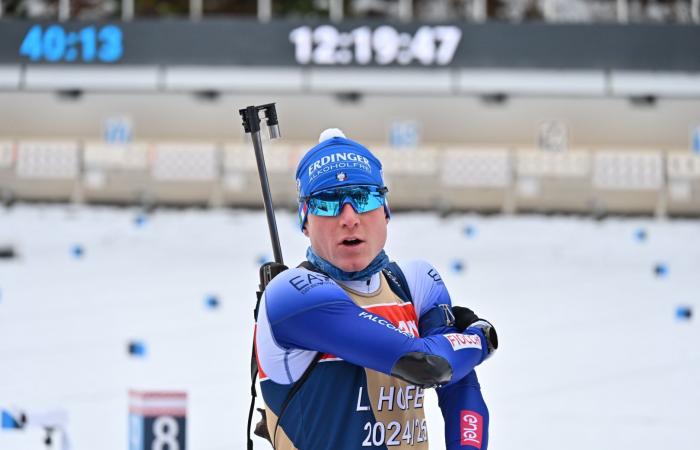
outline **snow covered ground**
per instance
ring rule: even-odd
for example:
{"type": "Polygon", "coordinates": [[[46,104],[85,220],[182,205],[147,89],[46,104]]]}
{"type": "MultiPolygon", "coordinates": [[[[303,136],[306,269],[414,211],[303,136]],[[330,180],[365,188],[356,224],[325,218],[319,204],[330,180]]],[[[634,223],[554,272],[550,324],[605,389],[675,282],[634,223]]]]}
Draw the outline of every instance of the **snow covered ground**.
{"type": "MultiPolygon", "coordinates": [[[[700,313],[700,221],[637,219],[590,219],[557,217],[451,216],[396,214],[391,221],[387,251],[393,259],[423,258],[432,262],[443,275],[455,304],[467,305],[497,325],[502,348],[478,370],[491,415],[491,450],[671,449],[692,450],[700,448],[700,330],[697,317],[687,320],[676,318],[677,307],[686,306],[700,313]]],[[[128,390],[182,390],[188,393],[188,448],[195,450],[243,449],[249,390],[249,359],[258,263],[272,254],[262,212],[218,210],[159,211],[143,217],[136,209],[20,205],[0,211],[0,244],[13,244],[20,255],[14,260],[0,259],[0,408],[16,407],[38,412],[63,407],[69,414],[68,430],[73,450],[122,450],[128,447],[128,390]],[[145,342],[146,357],[131,357],[125,348],[131,339],[145,342]],[[213,295],[221,301],[218,310],[205,307],[205,299],[213,295]]],[[[292,214],[280,210],[277,218],[287,263],[298,264],[307,244],[292,214]]],[[[44,448],[40,430],[0,430],[0,450],[44,448]]],[[[443,448],[440,413],[433,395],[426,404],[432,450],[443,448]]]]}

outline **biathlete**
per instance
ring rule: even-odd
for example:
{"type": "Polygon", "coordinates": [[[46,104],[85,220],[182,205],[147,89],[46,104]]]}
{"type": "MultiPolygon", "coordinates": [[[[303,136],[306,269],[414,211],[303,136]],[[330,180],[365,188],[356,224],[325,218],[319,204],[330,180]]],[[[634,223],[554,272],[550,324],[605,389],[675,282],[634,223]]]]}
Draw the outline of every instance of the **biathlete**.
{"type": "Polygon", "coordinates": [[[266,407],[266,426],[257,431],[270,439],[275,449],[319,450],[354,450],[368,447],[382,449],[429,449],[429,440],[424,412],[424,389],[436,388],[445,424],[446,449],[487,449],[489,416],[474,369],[492,354],[499,344],[493,326],[464,307],[454,307],[440,274],[426,261],[392,263],[384,250],[390,213],[380,161],[365,147],[345,137],[337,128],[323,132],[318,145],[309,150],[297,167],[300,230],[310,239],[305,262],[276,276],[265,289],[260,305],[255,339],[262,392],[266,407]]]}

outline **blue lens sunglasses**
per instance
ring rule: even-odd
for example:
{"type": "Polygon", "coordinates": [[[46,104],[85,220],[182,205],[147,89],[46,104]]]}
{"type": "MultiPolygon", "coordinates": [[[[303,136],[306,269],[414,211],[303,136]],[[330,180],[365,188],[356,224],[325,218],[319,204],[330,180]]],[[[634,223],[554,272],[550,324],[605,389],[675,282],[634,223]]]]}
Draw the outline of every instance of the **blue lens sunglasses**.
{"type": "Polygon", "coordinates": [[[388,191],[388,188],[371,185],[356,185],[354,186],[340,187],[316,192],[306,197],[301,198],[299,214],[302,228],[303,228],[306,217],[309,214],[328,217],[338,216],[346,203],[350,203],[355,211],[360,214],[374,210],[385,205],[386,201],[385,195],[388,191]]]}

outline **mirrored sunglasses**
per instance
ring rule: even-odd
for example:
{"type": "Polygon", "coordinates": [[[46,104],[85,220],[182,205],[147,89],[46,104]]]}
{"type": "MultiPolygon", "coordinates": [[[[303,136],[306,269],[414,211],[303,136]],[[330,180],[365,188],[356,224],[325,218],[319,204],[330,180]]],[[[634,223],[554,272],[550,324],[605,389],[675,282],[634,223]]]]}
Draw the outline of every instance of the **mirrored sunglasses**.
{"type": "Polygon", "coordinates": [[[388,191],[387,187],[382,187],[367,185],[358,185],[331,189],[317,192],[304,199],[308,210],[305,212],[319,216],[335,216],[339,215],[344,204],[350,203],[355,211],[359,214],[371,211],[383,206],[385,203],[385,195],[388,191]]]}

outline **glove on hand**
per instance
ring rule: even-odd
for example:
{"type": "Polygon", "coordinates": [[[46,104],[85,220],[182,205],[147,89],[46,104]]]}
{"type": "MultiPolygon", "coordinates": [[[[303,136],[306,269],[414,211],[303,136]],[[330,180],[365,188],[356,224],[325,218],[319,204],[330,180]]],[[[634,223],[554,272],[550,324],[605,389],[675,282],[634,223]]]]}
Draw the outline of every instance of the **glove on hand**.
{"type": "Polygon", "coordinates": [[[457,306],[453,306],[452,311],[455,318],[455,323],[454,325],[458,330],[463,331],[471,325],[471,324],[480,320],[478,316],[470,309],[466,307],[457,306]]]}
{"type": "Polygon", "coordinates": [[[452,309],[455,320],[455,326],[458,330],[463,331],[470,327],[478,328],[483,332],[488,342],[488,355],[490,356],[498,347],[498,337],[495,329],[491,323],[478,317],[473,311],[468,308],[459,306],[453,306],[452,309]]]}

